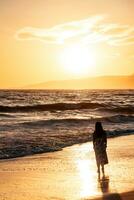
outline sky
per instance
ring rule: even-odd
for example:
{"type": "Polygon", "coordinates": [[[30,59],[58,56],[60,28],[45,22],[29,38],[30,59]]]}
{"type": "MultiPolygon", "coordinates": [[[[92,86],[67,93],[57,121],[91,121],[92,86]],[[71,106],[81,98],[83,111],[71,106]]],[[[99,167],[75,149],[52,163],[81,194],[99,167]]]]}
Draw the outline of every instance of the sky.
{"type": "Polygon", "coordinates": [[[20,87],[28,85],[53,80],[62,80],[87,77],[91,76],[114,75],[129,75],[134,74],[134,0],[49,0],[0,0],[0,73],[0,88],[5,88],[20,87]]]}

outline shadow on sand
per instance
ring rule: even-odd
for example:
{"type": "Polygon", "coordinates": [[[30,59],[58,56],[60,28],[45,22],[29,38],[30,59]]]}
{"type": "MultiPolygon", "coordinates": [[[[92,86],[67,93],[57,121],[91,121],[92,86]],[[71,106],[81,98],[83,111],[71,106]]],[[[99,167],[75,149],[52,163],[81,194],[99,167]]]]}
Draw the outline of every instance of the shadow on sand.
{"type": "Polygon", "coordinates": [[[134,200],[134,191],[128,191],[130,192],[125,192],[120,194],[120,195],[117,193],[109,193],[105,195],[101,196],[103,197],[94,198],[86,199],[87,200],[134,200]]]}
{"type": "Polygon", "coordinates": [[[121,200],[121,198],[119,194],[117,193],[110,193],[109,188],[109,177],[107,176],[102,176],[104,177],[97,179],[99,180],[98,185],[99,183],[99,188],[101,189],[103,196],[102,195],[102,200],[121,200]]]}

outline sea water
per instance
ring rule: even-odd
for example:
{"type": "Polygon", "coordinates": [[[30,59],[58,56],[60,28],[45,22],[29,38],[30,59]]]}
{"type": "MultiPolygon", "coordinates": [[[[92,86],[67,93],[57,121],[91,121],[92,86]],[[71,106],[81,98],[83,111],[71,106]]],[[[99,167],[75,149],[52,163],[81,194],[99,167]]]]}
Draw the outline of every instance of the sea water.
{"type": "Polygon", "coordinates": [[[95,121],[101,121],[105,130],[106,130],[108,137],[113,137],[134,133],[134,90],[0,90],[0,158],[9,158],[19,156],[30,155],[30,154],[60,150],[64,147],[77,143],[87,142],[92,139],[92,134],[94,130],[95,121]]]}

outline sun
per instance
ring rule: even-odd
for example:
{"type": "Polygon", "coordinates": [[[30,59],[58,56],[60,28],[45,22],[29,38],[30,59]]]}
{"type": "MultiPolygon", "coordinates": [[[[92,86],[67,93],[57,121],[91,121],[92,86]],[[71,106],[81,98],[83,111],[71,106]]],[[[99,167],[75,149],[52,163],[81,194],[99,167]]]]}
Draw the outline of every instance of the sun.
{"type": "Polygon", "coordinates": [[[93,74],[95,67],[95,57],[92,51],[87,47],[82,46],[78,45],[72,45],[74,46],[70,46],[66,48],[65,48],[61,54],[60,59],[61,64],[62,62],[62,66],[63,66],[65,71],[72,74],[72,75],[79,76],[83,76],[91,74],[93,74]]]}

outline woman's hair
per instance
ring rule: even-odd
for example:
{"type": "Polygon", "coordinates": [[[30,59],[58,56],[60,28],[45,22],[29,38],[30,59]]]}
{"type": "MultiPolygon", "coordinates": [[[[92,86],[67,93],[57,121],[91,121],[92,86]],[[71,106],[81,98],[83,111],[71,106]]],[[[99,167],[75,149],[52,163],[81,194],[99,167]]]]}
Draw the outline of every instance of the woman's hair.
{"type": "Polygon", "coordinates": [[[104,132],[101,122],[96,122],[95,127],[95,134],[99,137],[100,136],[101,137],[102,136],[104,132]]]}

